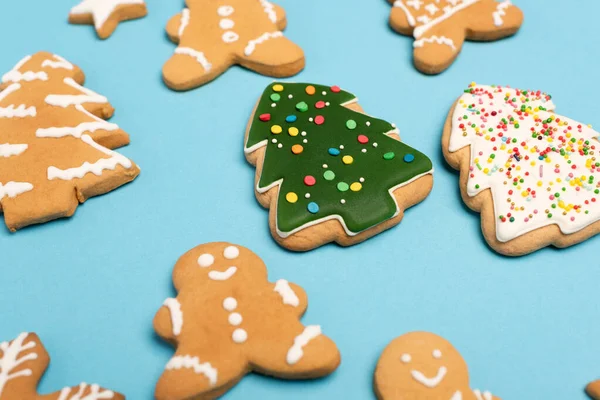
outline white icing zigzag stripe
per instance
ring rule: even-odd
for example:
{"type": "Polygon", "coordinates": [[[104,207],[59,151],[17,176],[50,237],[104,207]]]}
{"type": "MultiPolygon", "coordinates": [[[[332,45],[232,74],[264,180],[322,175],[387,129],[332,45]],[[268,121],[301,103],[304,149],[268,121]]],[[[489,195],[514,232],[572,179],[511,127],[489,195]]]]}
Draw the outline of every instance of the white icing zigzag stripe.
{"type": "Polygon", "coordinates": [[[66,180],[70,180],[76,178],[82,178],[88,173],[92,173],[98,176],[100,176],[104,170],[113,170],[119,165],[120,165],[127,169],[133,165],[129,159],[94,142],[92,138],[88,135],[84,135],[80,138],[86,143],[105,154],[111,156],[110,158],[103,158],[93,163],[94,164],[86,162],[79,167],[62,170],[52,166],[48,168],[47,172],[49,180],[57,179],[66,180]]]}
{"type": "Polygon", "coordinates": [[[398,0],[394,2],[394,7],[397,7],[403,10],[405,13],[410,26],[415,26],[416,22],[414,17],[411,13],[409,9],[405,6],[402,0],[398,0]]]}
{"type": "Polygon", "coordinates": [[[10,144],[6,143],[8,144],[0,144],[0,157],[9,158],[7,157],[16,156],[21,154],[28,148],[28,144],[10,144]]]}
{"type": "Polygon", "coordinates": [[[42,65],[40,66],[44,67],[48,67],[56,69],[58,68],[70,70],[73,70],[73,65],[61,56],[54,54],[53,56],[57,61],[50,60],[48,59],[43,61],[42,65]]]}
{"type": "Polygon", "coordinates": [[[64,83],[84,93],[80,95],[48,95],[45,100],[46,103],[55,106],[66,107],[86,103],[104,103],[108,102],[107,98],[89,89],[83,87],[76,82],[71,78],[64,78],[64,83]]]}
{"type": "Polygon", "coordinates": [[[188,8],[184,8],[182,11],[180,25],[178,32],[178,36],[181,37],[189,23],[190,19],[190,11],[188,8]]]}
{"type": "Polygon", "coordinates": [[[0,359],[0,397],[7,382],[20,377],[31,376],[33,370],[29,369],[22,369],[19,371],[14,372],[12,371],[24,363],[28,361],[34,360],[38,357],[36,353],[30,353],[19,358],[20,353],[31,349],[35,347],[36,343],[32,341],[24,343],[29,334],[27,333],[21,333],[12,343],[4,342],[0,343],[0,349],[3,353],[0,359]]]}
{"type": "Polygon", "coordinates": [[[273,23],[277,23],[277,17],[274,8],[273,4],[272,4],[267,0],[260,0],[260,2],[263,7],[269,18],[273,23]]]}
{"type": "Polygon", "coordinates": [[[191,369],[197,374],[202,374],[207,377],[209,381],[212,386],[216,385],[218,377],[218,372],[216,368],[213,368],[211,364],[207,362],[201,364],[198,357],[192,357],[188,355],[184,356],[175,356],[168,362],[166,366],[166,370],[191,369]]]}
{"type": "Polygon", "coordinates": [[[496,10],[492,15],[493,15],[494,23],[496,26],[501,26],[505,23],[504,22],[502,17],[506,15],[506,13],[504,10],[511,6],[512,4],[510,0],[505,0],[497,5],[497,9],[496,10]]]}
{"type": "Polygon", "coordinates": [[[168,308],[170,312],[173,332],[174,335],[177,336],[181,333],[183,324],[183,315],[180,302],[174,298],[169,298],[164,301],[163,305],[168,308]]]}
{"type": "Polygon", "coordinates": [[[43,72],[37,72],[29,71],[22,73],[18,71],[21,67],[31,59],[31,56],[26,56],[21,60],[17,63],[13,69],[7,73],[3,75],[2,80],[3,83],[12,82],[17,82],[23,80],[27,81],[31,81],[37,79],[44,80],[44,81],[48,79],[47,73],[43,72]]]}
{"type": "Polygon", "coordinates": [[[244,53],[246,56],[250,56],[255,50],[256,46],[270,39],[278,38],[283,36],[283,34],[280,30],[275,32],[266,32],[256,39],[250,40],[245,48],[244,53]]]}
{"type": "Polygon", "coordinates": [[[237,267],[233,266],[232,266],[227,269],[227,270],[223,272],[214,270],[209,272],[209,278],[213,280],[217,280],[221,281],[230,279],[237,271],[237,267]]]}
{"type": "Polygon", "coordinates": [[[304,354],[303,349],[310,341],[321,335],[322,331],[320,326],[310,325],[305,328],[302,334],[298,335],[294,340],[294,344],[288,351],[286,360],[289,365],[293,365],[300,361],[304,354]]]}
{"type": "MultiPolygon", "coordinates": [[[[12,104],[7,107],[0,107],[0,118],[10,118],[17,117],[22,118],[32,116],[30,117],[35,117],[37,113],[37,109],[33,106],[27,107],[22,104],[15,108],[15,104],[12,104]]],[[[11,94],[21,89],[21,85],[18,83],[13,83],[1,92],[0,93],[0,103],[4,100],[11,94]]]]}
{"type": "Polygon", "coordinates": [[[488,391],[482,392],[479,390],[474,390],[474,393],[477,399],[478,400],[493,400],[493,395],[488,391]]]}
{"type": "Polygon", "coordinates": [[[84,109],[81,105],[78,104],[74,107],[79,111],[86,114],[95,121],[84,122],[74,127],[61,127],[39,128],[36,132],[36,137],[46,138],[44,137],[60,138],[66,136],[72,136],[78,138],[80,138],[85,132],[92,133],[98,130],[114,131],[119,129],[118,125],[105,121],[95,116],[84,109]]]}
{"type": "Polygon", "coordinates": [[[436,43],[441,45],[442,44],[449,46],[453,51],[457,51],[455,46],[453,40],[444,36],[437,36],[435,35],[430,37],[426,38],[419,39],[414,41],[413,46],[415,48],[419,48],[424,47],[425,43],[436,43]]]}
{"type": "Polygon", "coordinates": [[[287,305],[291,305],[295,307],[299,307],[299,299],[296,294],[290,286],[288,280],[281,279],[276,282],[274,290],[276,292],[282,297],[283,303],[287,305]]]}
{"type": "Polygon", "coordinates": [[[0,201],[3,197],[8,196],[9,198],[13,198],[21,194],[32,190],[34,186],[30,183],[26,182],[15,182],[11,181],[4,184],[0,183],[0,201]]]}
{"type": "Polygon", "coordinates": [[[430,21],[429,22],[414,29],[413,35],[417,40],[421,36],[429,29],[443,21],[449,18],[456,13],[474,4],[481,0],[463,0],[463,3],[455,7],[450,9],[442,15],[430,21]]]}
{"type": "Polygon", "coordinates": [[[179,47],[175,49],[175,54],[187,55],[192,57],[196,59],[202,66],[206,72],[210,71],[212,67],[212,64],[210,64],[203,53],[188,47],[179,47]]]}
{"type": "Polygon", "coordinates": [[[85,391],[88,387],[88,384],[82,382],[79,386],[79,390],[70,397],[71,392],[71,388],[67,387],[61,390],[60,394],[57,400],[99,400],[112,399],[114,396],[114,392],[107,390],[103,390],[96,384],[89,385],[90,393],[84,396],[85,391]]]}

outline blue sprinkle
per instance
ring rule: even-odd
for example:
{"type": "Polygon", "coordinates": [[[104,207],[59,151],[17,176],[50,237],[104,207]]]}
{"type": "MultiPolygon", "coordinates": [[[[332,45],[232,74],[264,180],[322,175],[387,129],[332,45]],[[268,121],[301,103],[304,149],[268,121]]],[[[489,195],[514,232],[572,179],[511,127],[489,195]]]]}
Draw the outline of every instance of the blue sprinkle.
{"type": "Polygon", "coordinates": [[[329,148],[328,153],[333,156],[338,156],[340,154],[340,150],[336,148],[329,148]]]}
{"type": "Polygon", "coordinates": [[[403,159],[406,163],[410,163],[414,161],[415,158],[414,155],[410,154],[406,154],[403,159]]]}
{"type": "Polygon", "coordinates": [[[295,122],[297,120],[297,116],[293,115],[290,115],[286,117],[286,122],[291,123],[295,122]]]}
{"type": "Polygon", "coordinates": [[[319,211],[319,207],[317,203],[313,202],[310,202],[307,207],[308,211],[313,214],[315,214],[319,211]]]}

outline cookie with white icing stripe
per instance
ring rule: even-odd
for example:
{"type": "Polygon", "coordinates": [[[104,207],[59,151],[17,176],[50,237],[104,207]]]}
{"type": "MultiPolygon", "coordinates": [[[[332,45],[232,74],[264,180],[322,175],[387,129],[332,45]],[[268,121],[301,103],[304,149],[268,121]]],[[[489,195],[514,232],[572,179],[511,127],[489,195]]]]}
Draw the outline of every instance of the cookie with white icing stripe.
{"type": "Polygon", "coordinates": [[[0,210],[9,229],[14,231],[22,227],[72,215],[79,203],[83,203],[88,198],[106,193],[134,179],[139,173],[139,168],[127,158],[111,150],[129,143],[129,136],[116,125],[103,120],[112,116],[114,110],[105,97],[83,87],[84,75],[80,69],[62,57],[45,52],[40,52],[23,59],[1,79],[0,92],[0,210]]]}
{"type": "Polygon", "coordinates": [[[374,387],[378,400],[501,400],[487,391],[471,390],[469,382],[468,367],[459,352],[446,340],[432,333],[424,332],[411,332],[394,339],[384,350],[377,364],[374,380],[374,387]]]}
{"type": "Polygon", "coordinates": [[[50,361],[49,355],[37,335],[33,333],[21,333],[18,337],[9,342],[0,342],[0,400],[125,400],[124,396],[94,384],[89,385],[85,383],[72,387],[66,387],[55,393],[44,395],[37,394],[37,386],[48,366],[50,361]]]}
{"type": "Polygon", "coordinates": [[[513,35],[517,32],[523,22],[523,15],[520,9],[507,0],[498,1],[494,0],[387,0],[394,5],[390,17],[390,24],[393,29],[401,34],[414,37],[414,62],[417,69],[426,74],[437,74],[442,72],[450,66],[459,54],[465,40],[478,41],[493,41],[513,35]]]}
{"type": "Polygon", "coordinates": [[[144,0],[82,0],[80,3],[72,8],[69,14],[69,22],[73,24],[89,24],[94,25],[97,34],[102,40],[110,37],[117,27],[120,22],[143,17],[147,15],[147,8],[144,0]]]}
{"type": "Polygon", "coordinates": [[[180,258],[173,271],[173,281],[178,294],[177,298],[167,299],[154,318],[154,328],[158,335],[174,345],[178,350],[168,363],[156,387],[155,398],[161,400],[213,399],[225,393],[251,371],[286,379],[304,379],[321,377],[332,373],[340,364],[340,354],[332,340],[322,334],[320,325],[303,326],[300,319],[307,309],[307,296],[302,288],[283,279],[271,284],[267,279],[267,270],[262,260],[247,248],[227,243],[209,243],[194,248],[180,258]]]}
{"type": "Polygon", "coordinates": [[[170,39],[178,45],[174,54],[163,67],[163,78],[167,86],[175,90],[189,90],[202,85],[214,79],[233,65],[237,64],[264,75],[275,77],[288,77],[296,74],[304,68],[305,62],[303,50],[281,33],[287,24],[284,9],[266,0],[187,0],[187,7],[167,23],[167,33],[170,39]]]}
{"type": "Polygon", "coordinates": [[[449,113],[442,138],[444,156],[450,165],[460,171],[460,188],[463,201],[472,209],[481,213],[481,226],[486,242],[499,253],[514,256],[526,254],[551,245],[562,248],[581,242],[600,232],[600,161],[598,157],[598,133],[589,126],[555,113],[551,96],[540,91],[522,90],[506,87],[471,84],[459,98],[449,113]]]}

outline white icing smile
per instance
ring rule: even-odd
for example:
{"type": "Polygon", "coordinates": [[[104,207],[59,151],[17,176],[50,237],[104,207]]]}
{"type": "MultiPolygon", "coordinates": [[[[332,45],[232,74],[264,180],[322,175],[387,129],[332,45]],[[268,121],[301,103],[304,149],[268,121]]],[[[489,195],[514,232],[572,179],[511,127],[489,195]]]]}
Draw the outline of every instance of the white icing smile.
{"type": "Polygon", "coordinates": [[[209,279],[222,281],[230,279],[237,271],[237,267],[234,266],[230,267],[225,271],[221,272],[222,271],[210,271],[208,275],[209,275],[209,279]]]}
{"type": "Polygon", "coordinates": [[[447,372],[447,368],[443,366],[440,367],[436,376],[431,378],[427,378],[422,372],[415,370],[411,370],[411,374],[414,379],[425,386],[429,388],[434,388],[439,385],[444,378],[447,372]]]}

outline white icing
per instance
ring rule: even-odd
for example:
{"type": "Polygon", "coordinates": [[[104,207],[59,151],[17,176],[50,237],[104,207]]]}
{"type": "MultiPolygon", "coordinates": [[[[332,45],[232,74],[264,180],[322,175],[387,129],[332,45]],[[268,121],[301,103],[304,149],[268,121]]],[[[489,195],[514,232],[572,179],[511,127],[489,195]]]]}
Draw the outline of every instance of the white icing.
{"type": "Polygon", "coordinates": [[[206,253],[201,255],[200,255],[197,261],[199,265],[199,266],[204,268],[212,266],[215,260],[213,255],[206,253]]]}
{"type": "Polygon", "coordinates": [[[412,359],[413,358],[409,355],[411,354],[402,354],[401,358],[400,358],[403,363],[409,363],[412,359]]]}
{"type": "Polygon", "coordinates": [[[462,393],[463,392],[458,391],[454,393],[450,400],[463,400],[462,393]]]}
{"type": "Polygon", "coordinates": [[[41,65],[43,67],[48,67],[56,69],[58,68],[70,70],[73,70],[74,68],[73,64],[72,64],[62,57],[58,55],[54,54],[53,57],[58,61],[50,60],[48,59],[43,61],[41,65]]]}
{"type": "Polygon", "coordinates": [[[92,14],[94,21],[95,29],[100,30],[118,6],[124,5],[145,4],[143,0],[83,0],[81,3],[71,9],[70,14],[74,15],[87,14],[92,14]]]}
{"type": "Polygon", "coordinates": [[[243,343],[247,341],[248,336],[247,332],[243,329],[237,329],[232,333],[232,338],[234,342],[239,344],[243,343]]]}
{"type": "Polygon", "coordinates": [[[190,19],[190,11],[187,7],[182,10],[181,16],[180,25],[178,32],[178,36],[181,38],[185,30],[189,23],[190,19]]]}
{"type": "Polygon", "coordinates": [[[444,8],[444,13],[438,17],[431,20],[427,20],[424,24],[415,28],[413,34],[414,38],[418,39],[429,29],[451,17],[451,16],[464,9],[474,4],[481,0],[463,0],[462,3],[454,7],[444,8]]]}
{"type": "Polygon", "coordinates": [[[408,22],[410,26],[415,26],[416,22],[414,17],[408,8],[404,5],[403,0],[398,0],[394,2],[394,7],[395,7],[399,8],[405,12],[408,22]]]}
{"type": "Polygon", "coordinates": [[[419,48],[424,47],[425,43],[436,43],[441,45],[442,44],[449,46],[453,51],[456,51],[456,48],[452,39],[448,38],[444,36],[439,36],[433,35],[433,36],[426,38],[422,38],[414,41],[413,46],[415,48],[419,48]]]}
{"type": "Polygon", "coordinates": [[[224,6],[220,6],[217,10],[218,15],[223,17],[227,17],[231,15],[235,11],[233,7],[228,5],[222,5],[224,6]]]}
{"type": "Polygon", "coordinates": [[[246,56],[250,56],[255,50],[256,46],[270,39],[278,38],[283,36],[283,33],[280,31],[276,31],[274,32],[266,32],[257,38],[249,41],[245,48],[244,53],[246,56]]]}
{"type": "Polygon", "coordinates": [[[114,399],[114,392],[109,390],[105,390],[101,389],[99,385],[95,384],[89,385],[85,383],[81,383],[79,386],[78,391],[71,396],[71,388],[67,387],[62,389],[57,400],[97,400],[114,399]],[[88,387],[90,388],[90,392],[86,395],[83,395],[88,387]]]}
{"type": "Polygon", "coordinates": [[[422,0],[406,0],[406,5],[411,7],[415,10],[417,11],[421,9],[419,8],[424,4],[422,0]]]}
{"type": "Polygon", "coordinates": [[[175,53],[177,54],[190,56],[196,59],[197,62],[201,64],[205,71],[207,72],[211,70],[212,66],[208,61],[205,56],[203,52],[198,51],[188,47],[179,47],[175,49],[175,53]]]}
{"type": "Polygon", "coordinates": [[[54,94],[48,95],[45,99],[46,103],[54,106],[67,107],[73,105],[79,105],[85,103],[106,103],[108,102],[107,98],[95,92],[80,85],[71,78],[69,77],[64,78],[64,83],[83,93],[79,95],[60,95],[54,94]]]}
{"type": "Polygon", "coordinates": [[[18,371],[15,371],[16,368],[22,366],[23,363],[37,359],[38,355],[34,351],[28,354],[20,357],[20,354],[35,347],[36,343],[33,341],[25,342],[29,334],[27,333],[22,333],[10,343],[6,342],[0,343],[0,350],[2,351],[2,355],[0,358],[0,397],[8,381],[21,377],[30,376],[32,375],[32,370],[28,368],[23,368],[18,371]]]}
{"type": "Polygon", "coordinates": [[[234,311],[237,307],[238,304],[236,299],[232,297],[228,297],[224,300],[223,305],[224,309],[231,312],[232,311],[234,311]]]}
{"type": "Polygon", "coordinates": [[[230,31],[225,31],[222,36],[222,40],[226,43],[232,43],[237,41],[238,39],[239,41],[239,36],[236,32],[230,31]]]}
{"type": "Polygon", "coordinates": [[[5,143],[7,144],[0,144],[0,157],[9,158],[7,157],[16,156],[21,154],[28,148],[28,144],[11,144],[5,143]]]}
{"type": "Polygon", "coordinates": [[[293,365],[300,361],[304,354],[303,349],[310,341],[316,338],[321,335],[322,331],[320,326],[310,325],[305,328],[303,332],[294,339],[294,343],[288,351],[286,360],[289,365],[293,365]]]}
{"type": "Polygon", "coordinates": [[[228,320],[229,323],[234,326],[238,326],[242,323],[243,319],[241,315],[242,314],[236,313],[234,312],[229,315],[228,320]]]}
{"type": "Polygon", "coordinates": [[[224,249],[223,256],[228,259],[234,259],[238,257],[240,252],[239,253],[239,248],[238,248],[235,246],[229,246],[224,249]]]}
{"type": "Polygon", "coordinates": [[[503,1],[497,5],[496,11],[494,11],[492,15],[494,20],[494,24],[497,26],[502,26],[504,23],[503,18],[506,14],[505,9],[506,9],[512,5],[511,1],[510,0],[507,0],[503,1]]]}
{"type": "Polygon", "coordinates": [[[287,305],[291,305],[295,307],[298,307],[300,303],[299,299],[296,294],[290,286],[288,280],[281,279],[276,282],[274,290],[276,292],[282,297],[283,303],[287,305]]]}
{"type": "Polygon", "coordinates": [[[221,29],[228,30],[226,29],[231,29],[235,26],[235,22],[232,20],[228,18],[224,18],[219,21],[219,25],[221,29]]]}
{"type": "Polygon", "coordinates": [[[171,319],[173,333],[176,337],[181,333],[183,325],[183,315],[180,302],[174,298],[169,298],[164,301],[163,305],[167,307],[170,311],[171,319]]]}
{"type": "Polygon", "coordinates": [[[82,135],[81,140],[103,153],[110,156],[109,158],[102,158],[94,163],[90,163],[86,162],[79,167],[72,168],[64,170],[59,169],[53,166],[50,166],[47,171],[48,179],[51,180],[55,179],[68,180],[76,178],[82,178],[88,173],[92,173],[98,176],[100,176],[104,170],[113,170],[119,165],[120,165],[127,169],[131,168],[132,164],[130,160],[125,157],[94,142],[89,135],[82,135]]]}
{"type": "Polygon", "coordinates": [[[9,198],[13,198],[21,194],[32,190],[34,186],[30,183],[26,182],[15,182],[11,181],[4,184],[0,183],[0,201],[3,197],[8,196],[9,198]]]}
{"type": "MultiPolygon", "coordinates": [[[[12,104],[6,107],[0,107],[0,118],[11,118],[16,117],[20,118],[29,117],[35,117],[37,113],[37,109],[33,106],[27,107],[22,104],[16,107],[12,104]]],[[[6,88],[0,92],[0,102],[4,101],[8,96],[16,92],[21,89],[21,85],[18,83],[13,83],[6,88]]]]}
{"type": "Polygon", "coordinates": [[[477,400],[493,400],[493,395],[488,391],[482,392],[479,390],[475,390],[473,391],[475,395],[477,400]]]}
{"type": "Polygon", "coordinates": [[[229,279],[236,273],[237,269],[237,267],[233,266],[229,267],[226,271],[220,272],[222,271],[210,271],[208,275],[210,279],[220,281],[228,280],[229,279]]]}
{"type": "Polygon", "coordinates": [[[434,349],[436,350],[433,350],[432,354],[433,358],[440,359],[442,356],[442,354],[440,350],[438,349],[434,349]]]}
{"type": "Polygon", "coordinates": [[[260,0],[260,2],[265,12],[268,16],[272,23],[276,23],[277,21],[277,17],[273,4],[266,0],[260,0]]]}
{"type": "Polygon", "coordinates": [[[426,11],[433,15],[438,11],[439,11],[439,9],[435,4],[431,3],[424,7],[426,11]]]}
{"type": "Polygon", "coordinates": [[[184,356],[176,356],[171,359],[166,366],[166,370],[170,370],[189,369],[193,370],[197,374],[201,374],[208,378],[209,382],[212,386],[216,385],[218,377],[218,372],[216,368],[213,368],[211,364],[207,362],[201,364],[198,357],[194,357],[187,355],[184,356]]]}
{"type": "Polygon", "coordinates": [[[22,59],[14,66],[12,70],[2,76],[2,83],[13,82],[38,80],[47,80],[48,78],[47,74],[42,71],[38,72],[28,71],[24,72],[20,72],[19,69],[30,60],[31,60],[32,56],[28,55],[22,59]]]}
{"type": "Polygon", "coordinates": [[[436,374],[437,375],[431,378],[427,378],[422,372],[415,370],[411,370],[411,375],[416,381],[429,388],[434,388],[439,385],[446,375],[447,371],[447,367],[441,366],[436,374]]]}
{"type": "Polygon", "coordinates": [[[80,139],[84,133],[92,133],[98,130],[114,131],[119,129],[118,125],[103,120],[88,112],[84,107],[78,104],[74,107],[79,111],[85,114],[94,121],[83,122],[74,127],[61,127],[39,128],[36,132],[36,137],[45,137],[60,138],[66,136],[72,136],[80,139]]]}

